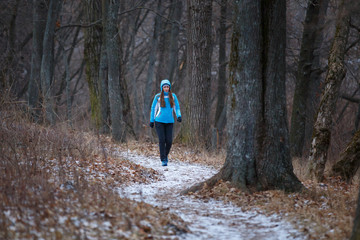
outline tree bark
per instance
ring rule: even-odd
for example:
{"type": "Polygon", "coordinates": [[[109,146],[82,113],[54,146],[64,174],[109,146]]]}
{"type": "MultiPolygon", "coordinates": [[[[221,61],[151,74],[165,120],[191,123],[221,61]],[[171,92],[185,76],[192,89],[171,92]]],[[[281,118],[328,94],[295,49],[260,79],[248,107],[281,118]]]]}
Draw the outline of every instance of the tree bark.
{"type": "Polygon", "coordinates": [[[69,61],[66,54],[64,53],[63,57],[64,59],[65,72],[66,88],[66,118],[70,127],[72,127],[72,113],[71,109],[72,105],[70,89],[70,85],[71,81],[70,76],[69,61]]]}
{"type": "Polygon", "coordinates": [[[348,36],[349,30],[349,15],[345,6],[343,1],[340,7],[339,13],[337,17],[336,32],[332,45],[328,62],[328,70],[325,81],[324,91],[321,97],[320,105],[315,121],[309,160],[309,169],[308,173],[310,177],[314,178],[318,181],[322,181],[324,176],[324,171],[327,158],[327,154],[330,143],[332,125],[333,123],[332,119],[339,94],[339,90],[342,82],[346,74],[346,69],[344,63],[344,58],[348,36]]]}
{"type": "MultiPolygon", "coordinates": [[[[149,55],[149,59],[147,75],[146,86],[144,90],[145,91],[144,95],[143,116],[143,120],[144,118],[146,125],[150,120],[150,116],[149,112],[152,101],[151,95],[152,97],[154,90],[154,86],[156,82],[154,78],[155,68],[155,64],[158,46],[160,29],[161,19],[161,17],[157,14],[154,19],[154,29],[152,38],[151,43],[151,49],[149,55]]],[[[159,0],[157,2],[157,12],[161,12],[161,8],[162,2],[163,1],[159,0]]],[[[148,136],[152,136],[151,131],[152,133],[151,129],[148,129],[148,136]]]]}
{"type": "Polygon", "coordinates": [[[350,240],[360,240],[360,191],[359,191],[357,207],[356,214],[356,216],[354,220],[352,235],[351,234],[350,240]]]}
{"type": "Polygon", "coordinates": [[[101,51],[99,71],[99,80],[100,84],[99,88],[100,92],[100,99],[101,119],[100,132],[105,134],[110,133],[110,116],[108,86],[108,65],[107,52],[106,45],[107,47],[106,38],[106,32],[105,30],[107,25],[108,1],[106,0],[102,0],[102,29],[103,27],[102,36],[102,40],[101,51]]]}
{"type": "Polygon", "coordinates": [[[188,0],[188,33],[187,31],[189,49],[187,54],[189,87],[188,92],[190,92],[188,114],[188,127],[189,144],[210,144],[208,136],[209,128],[209,92],[211,76],[211,52],[212,48],[211,31],[212,5],[212,1],[210,0],[203,1],[197,0],[188,0]]]}
{"type": "MultiPolygon", "coordinates": [[[[246,191],[277,189],[288,191],[299,191],[304,188],[293,172],[290,155],[286,113],[285,76],[286,11],[285,0],[266,1],[262,0],[246,0],[234,2],[234,12],[233,29],[229,67],[229,84],[230,90],[228,104],[228,138],[227,155],[224,166],[217,174],[206,182],[209,187],[221,179],[231,182],[235,186],[246,191]]],[[[203,184],[199,184],[186,191],[195,191],[203,184]]]]}
{"type": "Polygon", "coordinates": [[[50,3],[47,18],[45,33],[44,32],[43,49],[41,67],[40,75],[41,77],[41,82],[43,98],[44,118],[46,122],[52,125],[55,124],[55,116],[52,92],[52,83],[54,68],[54,48],[55,30],[56,22],[61,5],[61,1],[57,0],[50,0],[50,3]]]}
{"type": "Polygon", "coordinates": [[[170,41],[169,53],[168,68],[168,78],[173,85],[177,83],[174,80],[174,76],[176,68],[178,65],[178,37],[179,35],[180,21],[182,13],[182,7],[183,5],[181,0],[176,0],[172,2],[171,8],[170,19],[172,20],[171,24],[170,41]]]}
{"type": "Polygon", "coordinates": [[[110,119],[109,114],[110,116],[109,105],[108,84],[108,63],[106,49],[106,44],[104,40],[101,49],[101,53],[99,70],[100,84],[99,91],[100,89],[100,99],[101,119],[100,132],[105,134],[110,133],[110,119]]]}
{"type": "Polygon", "coordinates": [[[312,131],[313,120],[315,114],[314,103],[316,103],[316,96],[320,83],[320,76],[321,72],[320,67],[320,52],[322,40],[322,30],[328,4],[328,0],[311,0],[308,4],[304,26],[297,74],[296,79],[296,84],[293,103],[293,107],[291,119],[290,142],[292,156],[298,157],[302,157],[305,142],[309,142],[309,134],[306,134],[308,130],[312,131]]]}
{"type": "Polygon", "coordinates": [[[123,109],[123,104],[121,96],[121,91],[120,82],[123,78],[122,74],[122,67],[120,57],[122,53],[120,38],[118,35],[117,20],[119,5],[119,1],[110,1],[109,5],[109,9],[107,19],[108,19],[106,31],[107,57],[108,56],[108,86],[110,109],[111,115],[112,137],[115,141],[124,142],[126,139],[126,134],[124,120],[122,111],[123,109]]]}
{"type": "Polygon", "coordinates": [[[28,88],[28,104],[30,108],[33,117],[35,121],[38,121],[39,115],[39,110],[40,106],[39,97],[41,89],[40,73],[42,57],[42,52],[44,35],[46,24],[46,20],[48,1],[39,0],[35,0],[33,4],[33,29],[32,46],[31,69],[31,73],[28,88]]]}
{"type": "Polygon", "coordinates": [[[226,85],[227,81],[226,76],[226,28],[227,4],[227,0],[222,0],[221,2],[219,34],[219,67],[218,82],[217,97],[218,97],[217,101],[215,117],[215,126],[219,133],[219,137],[221,138],[223,129],[225,125],[226,120],[220,117],[227,114],[224,113],[225,109],[226,85]]]}
{"type": "MultiPolygon", "coordinates": [[[[100,23],[84,29],[84,59],[86,63],[85,71],[87,83],[88,83],[90,99],[91,115],[91,119],[97,129],[100,128],[102,122],[101,107],[99,75],[99,71],[101,52],[102,39],[101,38],[103,29],[100,23]]],[[[102,17],[101,9],[102,4],[101,0],[83,0],[85,16],[85,22],[90,23],[94,22],[102,17]]]]}
{"type": "Polygon", "coordinates": [[[345,181],[350,182],[356,173],[360,166],[360,130],[358,130],[352,139],[348,144],[346,148],[343,152],[340,157],[340,159],[332,168],[332,173],[330,173],[334,176],[341,176],[345,181]]]}
{"type": "MultiPolygon", "coordinates": [[[[169,76],[167,71],[168,71],[167,65],[169,45],[169,39],[168,34],[170,31],[169,27],[171,26],[162,18],[160,18],[159,25],[160,30],[159,34],[158,53],[157,59],[158,65],[159,66],[156,71],[156,86],[159,86],[162,79],[168,79],[169,76]]],[[[160,13],[161,15],[165,15],[166,9],[162,8],[160,13]]]]}
{"type": "Polygon", "coordinates": [[[16,0],[11,10],[11,16],[9,24],[6,29],[8,35],[5,62],[4,66],[0,73],[0,93],[3,95],[10,93],[11,88],[13,84],[13,81],[14,75],[12,71],[14,64],[15,59],[14,58],[15,53],[16,31],[16,20],[17,18],[19,5],[20,1],[16,0]]]}

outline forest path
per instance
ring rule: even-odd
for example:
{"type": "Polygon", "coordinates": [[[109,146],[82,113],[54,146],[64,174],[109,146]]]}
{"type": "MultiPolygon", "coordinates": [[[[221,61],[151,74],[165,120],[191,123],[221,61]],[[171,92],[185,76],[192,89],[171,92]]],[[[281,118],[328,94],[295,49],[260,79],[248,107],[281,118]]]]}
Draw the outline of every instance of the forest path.
{"type": "Polygon", "coordinates": [[[208,166],[186,163],[170,159],[167,167],[162,167],[160,160],[132,153],[130,151],[118,153],[123,157],[135,163],[158,171],[161,175],[160,180],[152,182],[149,184],[135,184],[120,190],[119,193],[122,197],[126,197],[138,201],[143,201],[152,205],[167,208],[187,222],[191,232],[177,236],[180,239],[215,239],[219,240],[224,239],[228,240],[235,239],[268,239],[304,239],[304,237],[288,223],[276,215],[268,216],[260,214],[255,211],[251,212],[243,212],[241,208],[221,201],[196,199],[191,196],[185,196],[178,194],[183,190],[212,176],[218,171],[208,166]]]}

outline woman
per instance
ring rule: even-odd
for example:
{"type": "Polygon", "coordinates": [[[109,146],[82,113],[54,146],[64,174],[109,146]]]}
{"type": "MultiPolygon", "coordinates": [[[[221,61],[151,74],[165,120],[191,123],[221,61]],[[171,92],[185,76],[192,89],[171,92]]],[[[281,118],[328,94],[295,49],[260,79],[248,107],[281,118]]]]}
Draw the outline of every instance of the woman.
{"type": "Polygon", "coordinates": [[[167,166],[168,160],[168,156],[172,143],[172,139],[173,125],[174,121],[173,112],[175,112],[178,122],[181,122],[181,115],[179,103],[176,95],[171,92],[171,85],[169,80],[165,79],[161,81],[160,87],[161,93],[156,94],[153,101],[151,108],[150,123],[150,127],[154,128],[154,121],[157,134],[159,139],[160,159],[162,163],[162,166],[167,166]]]}

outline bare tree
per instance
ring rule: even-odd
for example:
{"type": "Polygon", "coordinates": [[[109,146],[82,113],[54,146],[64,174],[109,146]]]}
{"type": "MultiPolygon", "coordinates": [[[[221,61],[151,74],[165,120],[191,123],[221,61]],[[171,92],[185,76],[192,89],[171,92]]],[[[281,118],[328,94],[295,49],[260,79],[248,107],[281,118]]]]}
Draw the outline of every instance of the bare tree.
{"type": "Polygon", "coordinates": [[[189,95],[187,100],[189,105],[187,109],[187,117],[182,131],[187,131],[185,135],[187,140],[191,143],[208,143],[209,121],[209,102],[210,104],[208,93],[210,87],[211,73],[211,58],[212,48],[211,29],[212,7],[212,1],[210,0],[203,1],[197,0],[188,0],[188,14],[187,39],[188,43],[187,60],[187,76],[189,83],[187,91],[188,90],[189,95]]]}
{"type": "Polygon", "coordinates": [[[102,0],[102,34],[101,39],[102,37],[101,53],[99,67],[99,79],[100,87],[99,85],[100,95],[100,102],[101,116],[100,133],[110,133],[110,116],[108,86],[108,66],[107,51],[106,46],[107,48],[106,37],[106,31],[105,31],[107,23],[108,1],[106,0],[102,0]]]}
{"type": "MultiPolygon", "coordinates": [[[[230,92],[228,106],[228,138],[227,155],[224,165],[217,175],[206,181],[207,185],[211,186],[221,179],[229,181],[235,186],[246,191],[274,189],[279,189],[287,191],[298,191],[303,188],[301,183],[294,174],[290,156],[287,123],[286,119],[285,76],[285,69],[286,9],[284,0],[267,1],[263,0],[246,0],[234,2],[234,15],[229,68],[229,78],[230,92]]],[[[187,191],[195,191],[204,184],[202,183],[187,190],[187,191]]]]}
{"type": "Polygon", "coordinates": [[[45,27],[46,27],[46,19],[48,3],[50,1],[38,0],[33,1],[33,30],[32,47],[31,70],[31,74],[28,89],[28,104],[32,111],[33,116],[36,122],[38,119],[40,105],[39,98],[41,88],[40,73],[42,57],[42,52],[45,27]]]}
{"type": "Polygon", "coordinates": [[[215,117],[215,123],[214,125],[218,132],[221,140],[223,128],[225,127],[226,119],[226,109],[225,105],[226,91],[226,85],[227,81],[226,70],[227,63],[226,52],[226,31],[227,25],[226,27],[227,5],[227,0],[222,0],[220,4],[221,4],[220,16],[219,33],[219,67],[218,82],[217,97],[217,101],[215,117]]]}
{"type": "Polygon", "coordinates": [[[44,32],[43,49],[41,67],[40,75],[41,79],[41,83],[43,98],[44,119],[51,125],[55,123],[55,116],[53,103],[52,88],[52,82],[54,70],[54,46],[55,32],[56,22],[61,5],[61,0],[50,0],[49,8],[47,18],[45,33],[44,32]]]}
{"type": "Polygon", "coordinates": [[[4,70],[3,68],[1,72],[0,73],[0,91],[3,95],[6,91],[8,91],[13,82],[13,74],[11,73],[12,67],[14,63],[15,45],[16,35],[16,25],[17,13],[19,6],[20,1],[16,0],[11,10],[11,16],[10,21],[7,27],[7,31],[8,37],[6,53],[4,70]]]}
{"type": "Polygon", "coordinates": [[[300,56],[298,64],[298,69],[296,77],[296,84],[293,103],[293,107],[291,120],[290,139],[292,156],[301,157],[302,155],[305,142],[309,142],[310,139],[305,139],[311,137],[307,132],[312,131],[313,123],[315,112],[314,104],[320,83],[320,76],[321,72],[320,63],[320,50],[323,39],[322,35],[328,4],[329,0],[310,0],[308,3],[304,25],[300,52],[300,56]]]}
{"type": "Polygon", "coordinates": [[[110,111],[112,131],[112,136],[115,141],[121,141],[121,142],[126,140],[126,133],[123,115],[123,102],[121,96],[121,87],[119,82],[123,80],[122,71],[122,66],[120,56],[122,56],[120,37],[118,34],[117,23],[118,18],[119,2],[117,1],[110,1],[108,8],[109,8],[107,17],[106,32],[107,57],[108,59],[108,91],[109,95],[110,111]]]}
{"type": "MultiPolygon", "coordinates": [[[[90,27],[84,29],[84,57],[86,64],[86,69],[85,71],[88,84],[90,97],[91,115],[91,119],[95,123],[96,129],[100,127],[102,120],[101,110],[100,87],[99,71],[101,51],[102,41],[102,26],[100,22],[98,24],[94,24],[90,27]]],[[[86,23],[93,23],[102,18],[102,0],[82,0],[84,10],[85,10],[84,18],[86,23]]]]}
{"type": "Polygon", "coordinates": [[[167,78],[174,84],[175,84],[174,77],[175,71],[178,65],[178,39],[179,35],[180,21],[182,13],[183,8],[183,4],[181,0],[176,0],[171,2],[170,15],[171,25],[170,38],[169,42],[170,42],[169,50],[168,69],[168,76],[167,78]]]}
{"type": "MultiPolygon", "coordinates": [[[[154,28],[152,37],[151,42],[151,49],[149,55],[149,60],[148,67],[146,84],[144,96],[144,102],[143,117],[145,121],[145,122],[149,122],[149,111],[152,99],[151,98],[152,93],[153,95],[154,88],[153,90],[154,83],[154,79],[155,67],[156,55],[158,47],[160,29],[161,21],[161,16],[158,14],[156,14],[154,20],[154,28]]],[[[157,2],[157,12],[161,12],[162,2],[163,1],[159,0],[157,2]]]]}
{"type": "Polygon", "coordinates": [[[325,81],[324,92],[322,93],[321,100],[314,127],[313,135],[309,159],[309,175],[319,181],[323,181],[325,165],[327,160],[327,154],[330,142],[333,120],[332,120],[335,110],[336,103],[339,95],[339,90],[342,82],[346,74],[346,69],[344,63],[344,59],[348,37],[349,31],[350,16],[349,15],[349,9],[346,8],[351,5],[345,4],[342,0],[337,18],[336,31],[332,45],[328,62],[328,70],[325,81]]]}

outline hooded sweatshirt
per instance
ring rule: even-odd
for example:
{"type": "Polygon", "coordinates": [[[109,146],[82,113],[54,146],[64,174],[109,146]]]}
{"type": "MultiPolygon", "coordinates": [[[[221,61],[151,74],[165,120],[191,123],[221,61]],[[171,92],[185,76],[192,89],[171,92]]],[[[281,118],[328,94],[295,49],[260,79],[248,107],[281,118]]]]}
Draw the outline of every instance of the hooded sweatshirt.
{"type": "MultiPolygon", "coordinates": [[[[160,100],[161,92],[160,93],[156,94],[152,103],[151,110],[150,118],[150,122],[154,122],[154,121],[158,122],[167,123],[174,123],[173,111],[176,115],[176,117],[181,117],[180,107],[179,104],[178,100],[175,94],[173,92],[172,94],[174,101],[174,106],[172,109],[170,105],[169,94],[170,93],[164,92],[165,107],[161,107],[160,102],[160,100]]],[[[160,86],[160,90],[162,91],[163,86],[168,84],[171,90],[171,84],[169,80],[165,79],[163,81],[162,79],[160,86]]]]}

